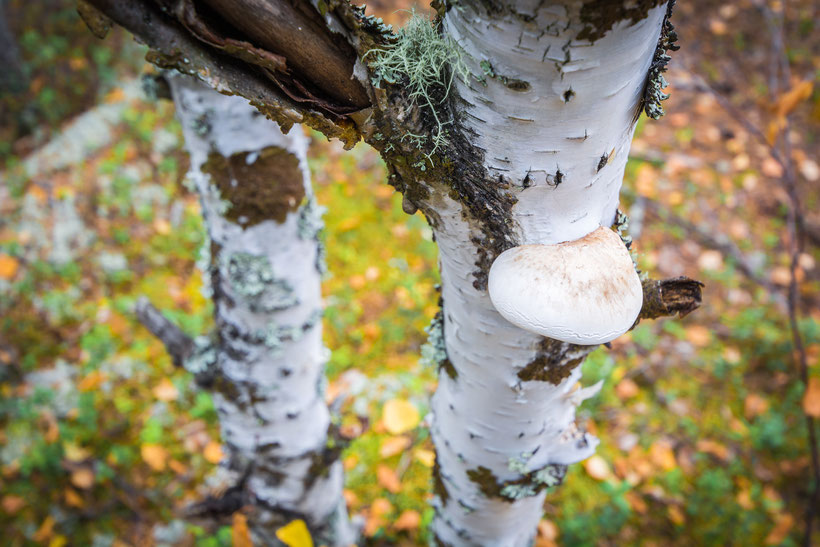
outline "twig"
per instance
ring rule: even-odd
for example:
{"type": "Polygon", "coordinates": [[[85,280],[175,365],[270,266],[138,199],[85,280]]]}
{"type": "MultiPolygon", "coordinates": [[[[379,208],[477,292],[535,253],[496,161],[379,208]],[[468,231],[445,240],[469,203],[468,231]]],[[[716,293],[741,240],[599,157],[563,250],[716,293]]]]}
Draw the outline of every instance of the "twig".
{"type": "MultiPolygon", "coordinates": [[[[702,245],[718,251],[723,255],[731,258],[735,264],[738,271],[755,283],[774,293],[780,290],[773,283],[759,275],[743,252],[728,238],[713,235],[712,231],[703,228],[675,214],[653,200],[645,200],[644,207],[649,214],[661,220],[665,223],[678,226],[688,233],[694,235],[702,245]]],[[[636,196],[631,191],[623,191],[625,196],[636,196]]]]}
{"type": "Polygon", "coordinates": [[[175,324],[168,319],[144,297],[140,297],[135,307],[135,313],[139,321],[156,337],[164,344],[176,367],[181,367],[194,351],[194,340],[186,334],[175,324]]]}

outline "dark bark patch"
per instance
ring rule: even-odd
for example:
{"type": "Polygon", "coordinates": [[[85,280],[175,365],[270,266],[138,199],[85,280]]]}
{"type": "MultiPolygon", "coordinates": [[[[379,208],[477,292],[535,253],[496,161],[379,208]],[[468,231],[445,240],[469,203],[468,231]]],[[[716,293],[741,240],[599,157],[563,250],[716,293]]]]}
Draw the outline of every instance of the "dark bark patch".
{"type": "Polygon", "coordinates": [[[274,220],[279,223],[284,223],[288,213],[297,210],[305,196],[304,182],[298,159],[294,155],[279,147],[268,147],[258,152],[258,157],[249,163],[250,152],[237,153],[227,158],[216,152],[211,152],[201,170],[210,175],[222,198],[231,204],[225,215],[226,218],[246,228],[267,220],[274,220]]]}
{"type": "Polygon", "coordinates": [[[571,374],[574,369],[581,363],[594,346],[581,346],[548,338],[544,338],[538,345],[538,351],[535,358],[517,373],[517,377],[523,381],[545,381],[557,386],[571,374]]]}
{"type": "Polygon", "coordinates": [[[661,4],[664,0],[637,0],[633,2],[624,2],[620,0],[592,0],[585,3],[581,8],[580,17],[585,26],[577,35],[577,40],[587,40],[593,43],[602,37],[620,21],[629,20],[633,24],[647,17],[649,10],[661,4]]]}
{"type": "Polygon", "coordinates": [[[443,481],[440,465],[437,456],[432,470],[433,486],[434,494],[438,497],[442,504],[442,507],[446,505],[450,497],[449,493],[443,481]]]}

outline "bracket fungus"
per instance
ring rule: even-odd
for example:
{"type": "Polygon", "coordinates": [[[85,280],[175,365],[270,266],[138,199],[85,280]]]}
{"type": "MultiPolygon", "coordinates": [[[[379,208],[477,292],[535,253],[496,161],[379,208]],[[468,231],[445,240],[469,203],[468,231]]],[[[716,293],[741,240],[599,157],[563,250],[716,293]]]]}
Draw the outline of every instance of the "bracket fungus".
{"type": "Polygon", "coordinates": [[[628,251],[618,235],[610,229],[599,227],[583,238],[573,241],[551,245],[523,245],[509,249],[498,256],[492,265],[489,274],[489,295],[497,311],[509,322],[527,331],[562,341],[582,345],[593,345],[609,342],[629,330],[639,315],[643,299],[641,282],[628,251]]]}

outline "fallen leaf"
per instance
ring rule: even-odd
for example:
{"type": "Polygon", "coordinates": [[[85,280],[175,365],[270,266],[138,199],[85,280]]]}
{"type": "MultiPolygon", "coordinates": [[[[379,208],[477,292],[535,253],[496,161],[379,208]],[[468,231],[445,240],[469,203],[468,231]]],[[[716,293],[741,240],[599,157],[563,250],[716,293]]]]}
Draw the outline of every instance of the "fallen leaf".
{"type": "Polygon", "coordinates": [[[53,529],[56,522],[54,518],[50,515],[44,519],[37,531],[32,535],[32,539],[37,542],[44,542],[51,538],[53,534],[53,529]]]}
{"type": "Polygon", "coordinates": [[[668,471],[674,469],[677,465],[674,452],[668,443],[661,441],[656,441],[651,445],[649,452],[649,457],[652,463],[657,467],[668,471]]]}
{"type": "Polygon", "coordinates": [[[395,471],[386,465],[378,465],[376,473],[378,483],[390,492],[395,494],[401,491],[401,482],[395,471]]]}
{"type": "Polygon", "coordinates": [[[552,521],[548,520],[541,520],[538,524],[537,531],[538,529],[538,536],[545,539],[553,541],[557,539],[559,534],[559,529],[552,521]]]}
{"type": "Polygon", "coordinates": [[[378,498],[373,501],[368,511],[364,529],[364,534],[369,537],[374,535],[386,522],[384,516],[393,511],[393,506],[386,498],[378,498]]]}
{"type": "Polygon", "coordinates": [[[392,526],[397,530],[413,530],[419,527],[421,520],[420,514],[414,510],[404,510],[392,526]]]}
{"type": "Polygon", "coordinates": [[[83,489],[89,489],[94,485],[95,479],[93,471],[85,466],[72,471],[70,478],[72,484],[78,488],[83,489]]]}
{"type": "Polygon", "coordinates": [[[160,445],[156,444],[143,444],[141,447],[141,455],[143,460],[153,469],[157,471],[161,471],[165,469],[169,455],[166,449],[160,445]]]}
{"type": "Polygon", "coordinates": [[[75,490],[71,488],[67,488],[64,492],[64,496],[66,504],[72,507],[80,508],[84,507],[85,503],[83,499],[75,490]]]}
{"type": "Polygon", "coordinates": [[[12,515],[17,512],[21,509],[26,505],[24,498],[14,495],[5,495],[0,502],[0,507],[2,507],[4,513],[8,515],[12,515]]]}
{"type": "Polygon", "coordinates": [[[411,441],[409,437],[405,436],[393,436],[387,438],[382,441],[379,452],[381,458],[388,458],[402,452],[411,445],[411,441]]]}
{"type": "Polygon", "coordinates": [[[594,479],[601,481],[605,480],[611,476],[611,471],[609,465],[601,456],[593,455],[593,456],[584,461],[584,467],[588,475],[594,479]]]}
{"type": "Polygon", "coordinates": [[[233,514],[231,535],[233,547],[253,547],[253,543],[251,539],[249,528],[247,522],[247,518],[242,513],[238,512],[233,514]]]}
{"type": "Polygon", "coordinates": [[[14,277],[19,267],[19,263],[17,259],[9,255],[0,253],[0,279],[10,280],[14,277]]]}
{"type": "Polygon", "coordinates": [[[153,393],[156,398],[162,401],[169,402],[177,399],[179,395],[179,392],[172,382],[167,378],[163,378],[155,388],[154,386],[153,393]]]}
{"type": "Polygon", "coordinates": [[[621,399],[626,399],[634,397],[640,392],[639,386],[632,380],[628,378],[624,378],[616,385],[615,389],[617,396],[621,399]]]}
{"type": "Polygon", "coordinates": [[[391,399],[384,404],[382,420],[387,431],[394,435],[398,435],[414,429],[418,424],[420,420],[420,416],[416,407],[408,401],[401,399],[391,399]]]}
{"type": "Polygon", "coordinates": [[[213,464],[218,464],[224,458],[224,454],[221,447],[220,443],[214,441],[210,441],[206,446],[203,453],[204,456],[207,461],[213,464]]]}
{"type": "Polygon", "coordinates": [[[768,401],[763,397],[755,393],[751,393],[744,399],[744,414],[747,419],[751,419],[766,412],[768,409],[768,401]]]}
{"type": "Polygon", "coordinates": [[[417,460],[423,465],[430,468],[435,464],[435,454],[433,451],[419,448],[415,450],[414,455],[417,460]]]}
{"type": "Polygon", "coordinates": [[[710,331],[707,327],[700,325],[692,325],[686,329],[686,339],[696,347],[703,347],[709,344],[711,340],[711,335],[710,331]]]}
{"type": "Polygon", "coordinates": [[[680,526],[685,523],[685,516],[681,508],[676,505],[670,505],[668,508],[668,513],[670,518],[675,524],[680,526]]]}
{"type": "Polygon", "coordinates": [[[721,460],[726,461],[730,458],[731,454],[728,448],[724,445],[716,441],[708,439],[701,439],[696,444],[697,450],[714,456],[721,460]]]}
{"type": "Polygon", "coordinates": [[[764,541],[765,545],[776,545],[781,543],[788,535],[794,524],[794,518],[789,514],[781,514],[776,517],[775,525],[764,541]]]}
{"type": "Polygon", "coordinates": [[[811,97],[813,89],[813,82],[810,80],[803,80],[779,97],[776,104],[776,115],[779,117],[784,117],[788,115],[802,102],[811,97]]]}
{"type": "Polygon", "coordinates": [[[820,418],[820,378],[816,377],[809,378],[809,381],[803,399],[802,403],[804,411],[806,414],[814,418],[820,418]]]}
{"type": "Polygon", "coordinates": [[[76,463],[81,462],[87,459],[91,456],[91,452],[88,450],[73,443],[64,443],[63,448],[64,456],[66,460],[76,463]]]}
{"type": "Polygon", "coordinates": [[[296,519],[276,531],[276,537],[288,547],[313,547],[313,542],[309,531],[304,521],[300,519],[296,519]]]}

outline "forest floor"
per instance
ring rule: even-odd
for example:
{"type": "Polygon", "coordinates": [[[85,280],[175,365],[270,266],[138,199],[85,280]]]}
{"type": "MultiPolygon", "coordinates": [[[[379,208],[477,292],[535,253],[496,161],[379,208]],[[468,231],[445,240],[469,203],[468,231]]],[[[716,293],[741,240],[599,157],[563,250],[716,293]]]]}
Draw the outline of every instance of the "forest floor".
{"type": "MultiPolygon", "coordinates": [[[[811,476],[805,413],[820,417],[820,171],[817,161],[820,93],[812,88],[820,67],[812,2],[796,2],[787,11],[786,39],[793,74],[788,88],[772,91],[771,47],[760,12],[746,1],[723,5],[682,1],[675,16],[683,50],[673,54],[667,115],[659,121],[641,119],[627,170],[622,208],[629,213],[640,268],[657,277],[689,276],[705,282],[703,307],[685,318],[644,322],[606,348],[597,349],[583,366],[585,386],[604,379],[603,391],[579,409],[579,422],[602,440],[596,455],[571,469],[563,485],[549,494],[536,545],[798,545],[802,540],[811,476]],[[806,347],[811,389],[804,390],[789,328],[787,300],[790,279],[787,223],[788,201],[781,164],[709,93],[697,87],[700,74],[766,134],[779,131],[777,111],[793,110],[789,139],[805,218],[806,246],[798,261],[800,330],[806,347]]],[[[119,30],[102,43],[91,36],[64,0],[43,15],[14,0],[7,4],[31,78],[26,91],[0,98],[0,486],[2,545],[247,545],[247,528],[241,513],[220,527],[182,520],[182,508],[212,492],[209,478],[222,456],[213,404],[186,372],[175,369],[161,346],[135,319],[132,309],[143,294],[192,335],[206,333],[212,322],[196,263],[204,234],[196,196],[183,184],[188,163],[171,102],[148,100],[139,90],[144,51],[119,30]]],[[[325,208],[328,275],[325,281],[325,341],[330,350],[328,399],[347,393],[341,425],[355,439],[343,454],[349,510],[362,516],[372,545],[426,545],[433,450],[424,421],[437,373],[420,359],[426,327],[437,309],[437,250],[423,217],[403,214],[400,197],[386,183],[382,160],[363,144],[350,153],[314,134],[310,163],[318,200],[325,208]]]]}

